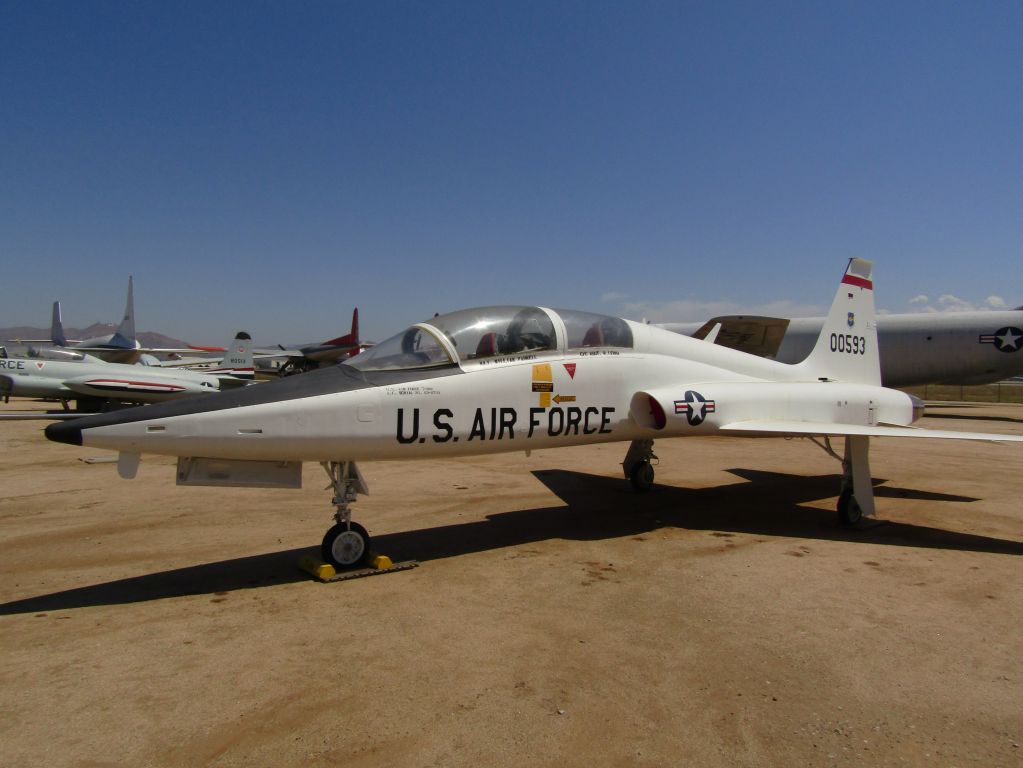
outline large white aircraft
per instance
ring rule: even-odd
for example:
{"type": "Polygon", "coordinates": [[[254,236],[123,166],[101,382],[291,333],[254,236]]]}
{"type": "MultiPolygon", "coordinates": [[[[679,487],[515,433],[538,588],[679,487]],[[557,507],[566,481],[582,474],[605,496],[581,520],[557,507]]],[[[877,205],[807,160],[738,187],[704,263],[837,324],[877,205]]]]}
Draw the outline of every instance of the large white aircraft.
{"type": "Polygon", "coordinates": [[[142,452],[178,456],[178,484],[272,487],[299,487],[303,461],[319,461],[332,480],[336,523],[322,540],[323,558],[340,568],[360,564],[370,551],[367,531],[351,519],[351,503],[368,490],[356,462],[372,460],[434,458],[617,441],[631,442],[623,463],[624,473],[639,491],[653,482],[654,438],[712,436],[801,436],[825,438],[821,445],[844,464],[838,514],[848,524],[875,513],[867,450],[871,436],[1023,441],[1023,437],[918,429],[910,426],[922,413],[922,402],[902,392],[881,387],[871,262],[855,259],[849,261],[829,314],[811,354],[800,364],[788,365],[627,320],[581,312],[531,307],[491,307],[454,312],[419,323],[342,364],[227,394],[78,419],[46,427],[46,437],[59,442],[117,451],[120,476],[134,478],[142,452]],[[829,437],[844,437],[844,457],[831,450],[829,437]]]}
{"type": "MultiPolygon", "coordinates": [[[[1023,312],[1023,308],[1007,311],[896,314],[878,315],[877,326],[882,382],[885,387],[904,387],[931,384],[987,384],[1023,375],[1023,335],[1023,312]]],[[[703,323],[662,323],[659,327],[703,339],[716,329],[715,343],[788,363],[798,363],[810,355],[826,318],[782,318],[737,315],[717,317],[703,323]]]]}

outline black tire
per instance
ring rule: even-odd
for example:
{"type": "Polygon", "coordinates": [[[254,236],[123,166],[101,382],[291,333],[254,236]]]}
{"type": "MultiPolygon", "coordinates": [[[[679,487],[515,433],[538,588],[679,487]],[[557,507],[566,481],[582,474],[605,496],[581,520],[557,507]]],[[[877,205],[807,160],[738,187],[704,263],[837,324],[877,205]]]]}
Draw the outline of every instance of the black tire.
{"type": "Polygon", "coordinates": [[[335,525],[325,534],[321,546],[321,553],[323,560],[336,568],[345,569],[354,568],[364,564],[368,560],[370,549],[370,538],[365,528],[357,523],[351,521],[350,526],[339,523],[335,525]]]}
{"type": "Polygon", "coordinates": [[[847,526],[857,525],[862,518],[862,510],[855,498],[851,489],[846,489],[840,495],[837,506],[840,523],[847,526]]]}
{"type": "Polygon", "coordinates": [[[642,460],[634,464],[630,472],[630,481],[635,491],[640,493],[644,493],[650,490],[654,480],[654,469],[650,462],[645,460],[642,460]]]}

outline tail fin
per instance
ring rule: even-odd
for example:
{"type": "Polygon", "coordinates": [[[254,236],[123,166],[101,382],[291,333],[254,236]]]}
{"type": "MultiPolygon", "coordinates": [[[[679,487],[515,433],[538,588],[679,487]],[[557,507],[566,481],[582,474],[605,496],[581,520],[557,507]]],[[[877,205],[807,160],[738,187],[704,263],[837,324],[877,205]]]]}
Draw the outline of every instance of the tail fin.
{"type": "Polygon", "coordinates": [[[349,334],[324,342],[323,345],[338,346],[359,345],[359,327],[358,308],[356,307],[353,312],[351,330],[349,334]]]}
{"type": "Polygon", "coordinates": [[[133,277],[129,276],[127,299],[125,311],[121,324],[110,341],[110,346],[121,347],[132,349],[137,347],[135,328],[133,293],[133,277]]]}
{"type": "Polygon", "coordinates": [[[53,302],[52,311],[50,337],[51,343],[56,346],[63,347],[67,346],[67,341],[62,324],[60,301],[53,302]]]}
{"type": "Polygon", "coordinates": [[[880,385],[881,381],[872,276],[873,262],[854,258],[849,261],[840,285],[819,337],[811,353],[798,367],[804,370],[808,377],[854,383],[880,385]]]}
{"type": "Polygon", "coordinates": [[[229,377],[246,381],[254,381],[254,361],[251,337],[247,332],[241,331],[227,347],[221,365],[209,373],[221,377],[229,377]]]}

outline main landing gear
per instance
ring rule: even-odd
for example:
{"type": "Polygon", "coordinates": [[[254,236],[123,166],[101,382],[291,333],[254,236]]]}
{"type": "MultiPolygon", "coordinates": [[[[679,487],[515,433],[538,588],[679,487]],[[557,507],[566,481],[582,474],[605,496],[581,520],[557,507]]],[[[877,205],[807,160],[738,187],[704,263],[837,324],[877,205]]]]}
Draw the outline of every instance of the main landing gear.
{"type": "Polygon", "coordinates": [[[826,437],[823,445],[815,439],[812,440],[832,456],[842,462],[843,473],[837,507],[839,522],[846,526],[855,526],[861,524],[864,518],[873,518],[875,512],[872,481],[868,462],[869,436],[845,436],[845,447],[844,456],[839,456],[831,446],[830,439],[826,437]]]}
{"type": "Polygon", "coordinates": [[[653,452],[653,440],[633,440],[623,462],[623,470],[625,477],[629,479],[635,491],[641,493],[648,491],[652,486],[655,474],[652,462],[658,459],[653,452]]]}
{"type": "Polygon", "coordinates": [[[323,560],[339,568],[353,568],[366,562],[370,552],[370,538],[365,528],[358,523],[352,522],[350,504],[356,501],[358,493],[368,494],[368,488],[355,463],[348,461],[341,462],[320,462],[330,478],[334,494],[332,501],[336,508],[334,516],[336,523],[324,536],[321,547],[321,553],[323,560]]]}

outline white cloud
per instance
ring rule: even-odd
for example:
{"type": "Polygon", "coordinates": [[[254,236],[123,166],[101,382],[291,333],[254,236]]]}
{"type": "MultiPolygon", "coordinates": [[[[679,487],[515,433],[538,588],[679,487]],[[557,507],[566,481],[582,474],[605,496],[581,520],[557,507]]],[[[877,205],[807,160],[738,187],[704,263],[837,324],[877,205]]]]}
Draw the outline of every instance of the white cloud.
{"type": "MultiPolygon", "coordinates": [[[[797,302],[793,300],[785,299],[759,304],[741,304],[729,299],[657,301],[636,299],[628,300],[628,295],[609,291],[601,296],[601,301],[618,307],[608,309],[621,316],[637,320],[644,319],[652,323],[705,321],[713,317],[723,315],[756,315],[786,318],[824,316],[828,310],[827,306],[797,302]]],[[[905,307],[893,309],[878,306],[877,314],[910,313],[934,313],[1005,310],[1009,308],[1000,296],[991,296],[976,302],[949,294],[942,295],[932,302],[927,295],[920,294],[908,299],[905,307]]]]}
{"type": "Polygon", "coordinates": [[[971,311],[975,309],[974,305],[969,301],[950,294],[944,294],[937,299],[942,311],[971,311]]]}
{"type": "Polygon", "coordinates": [[[977,302],[950,294],[943,294],[933,304],[926,295],[918,295],[908,300],[909,311],[919,313],[989,311],[997,311],[1009,309],[1002,297],[993,295],[986,297],[983,301],[977,302]]]}

